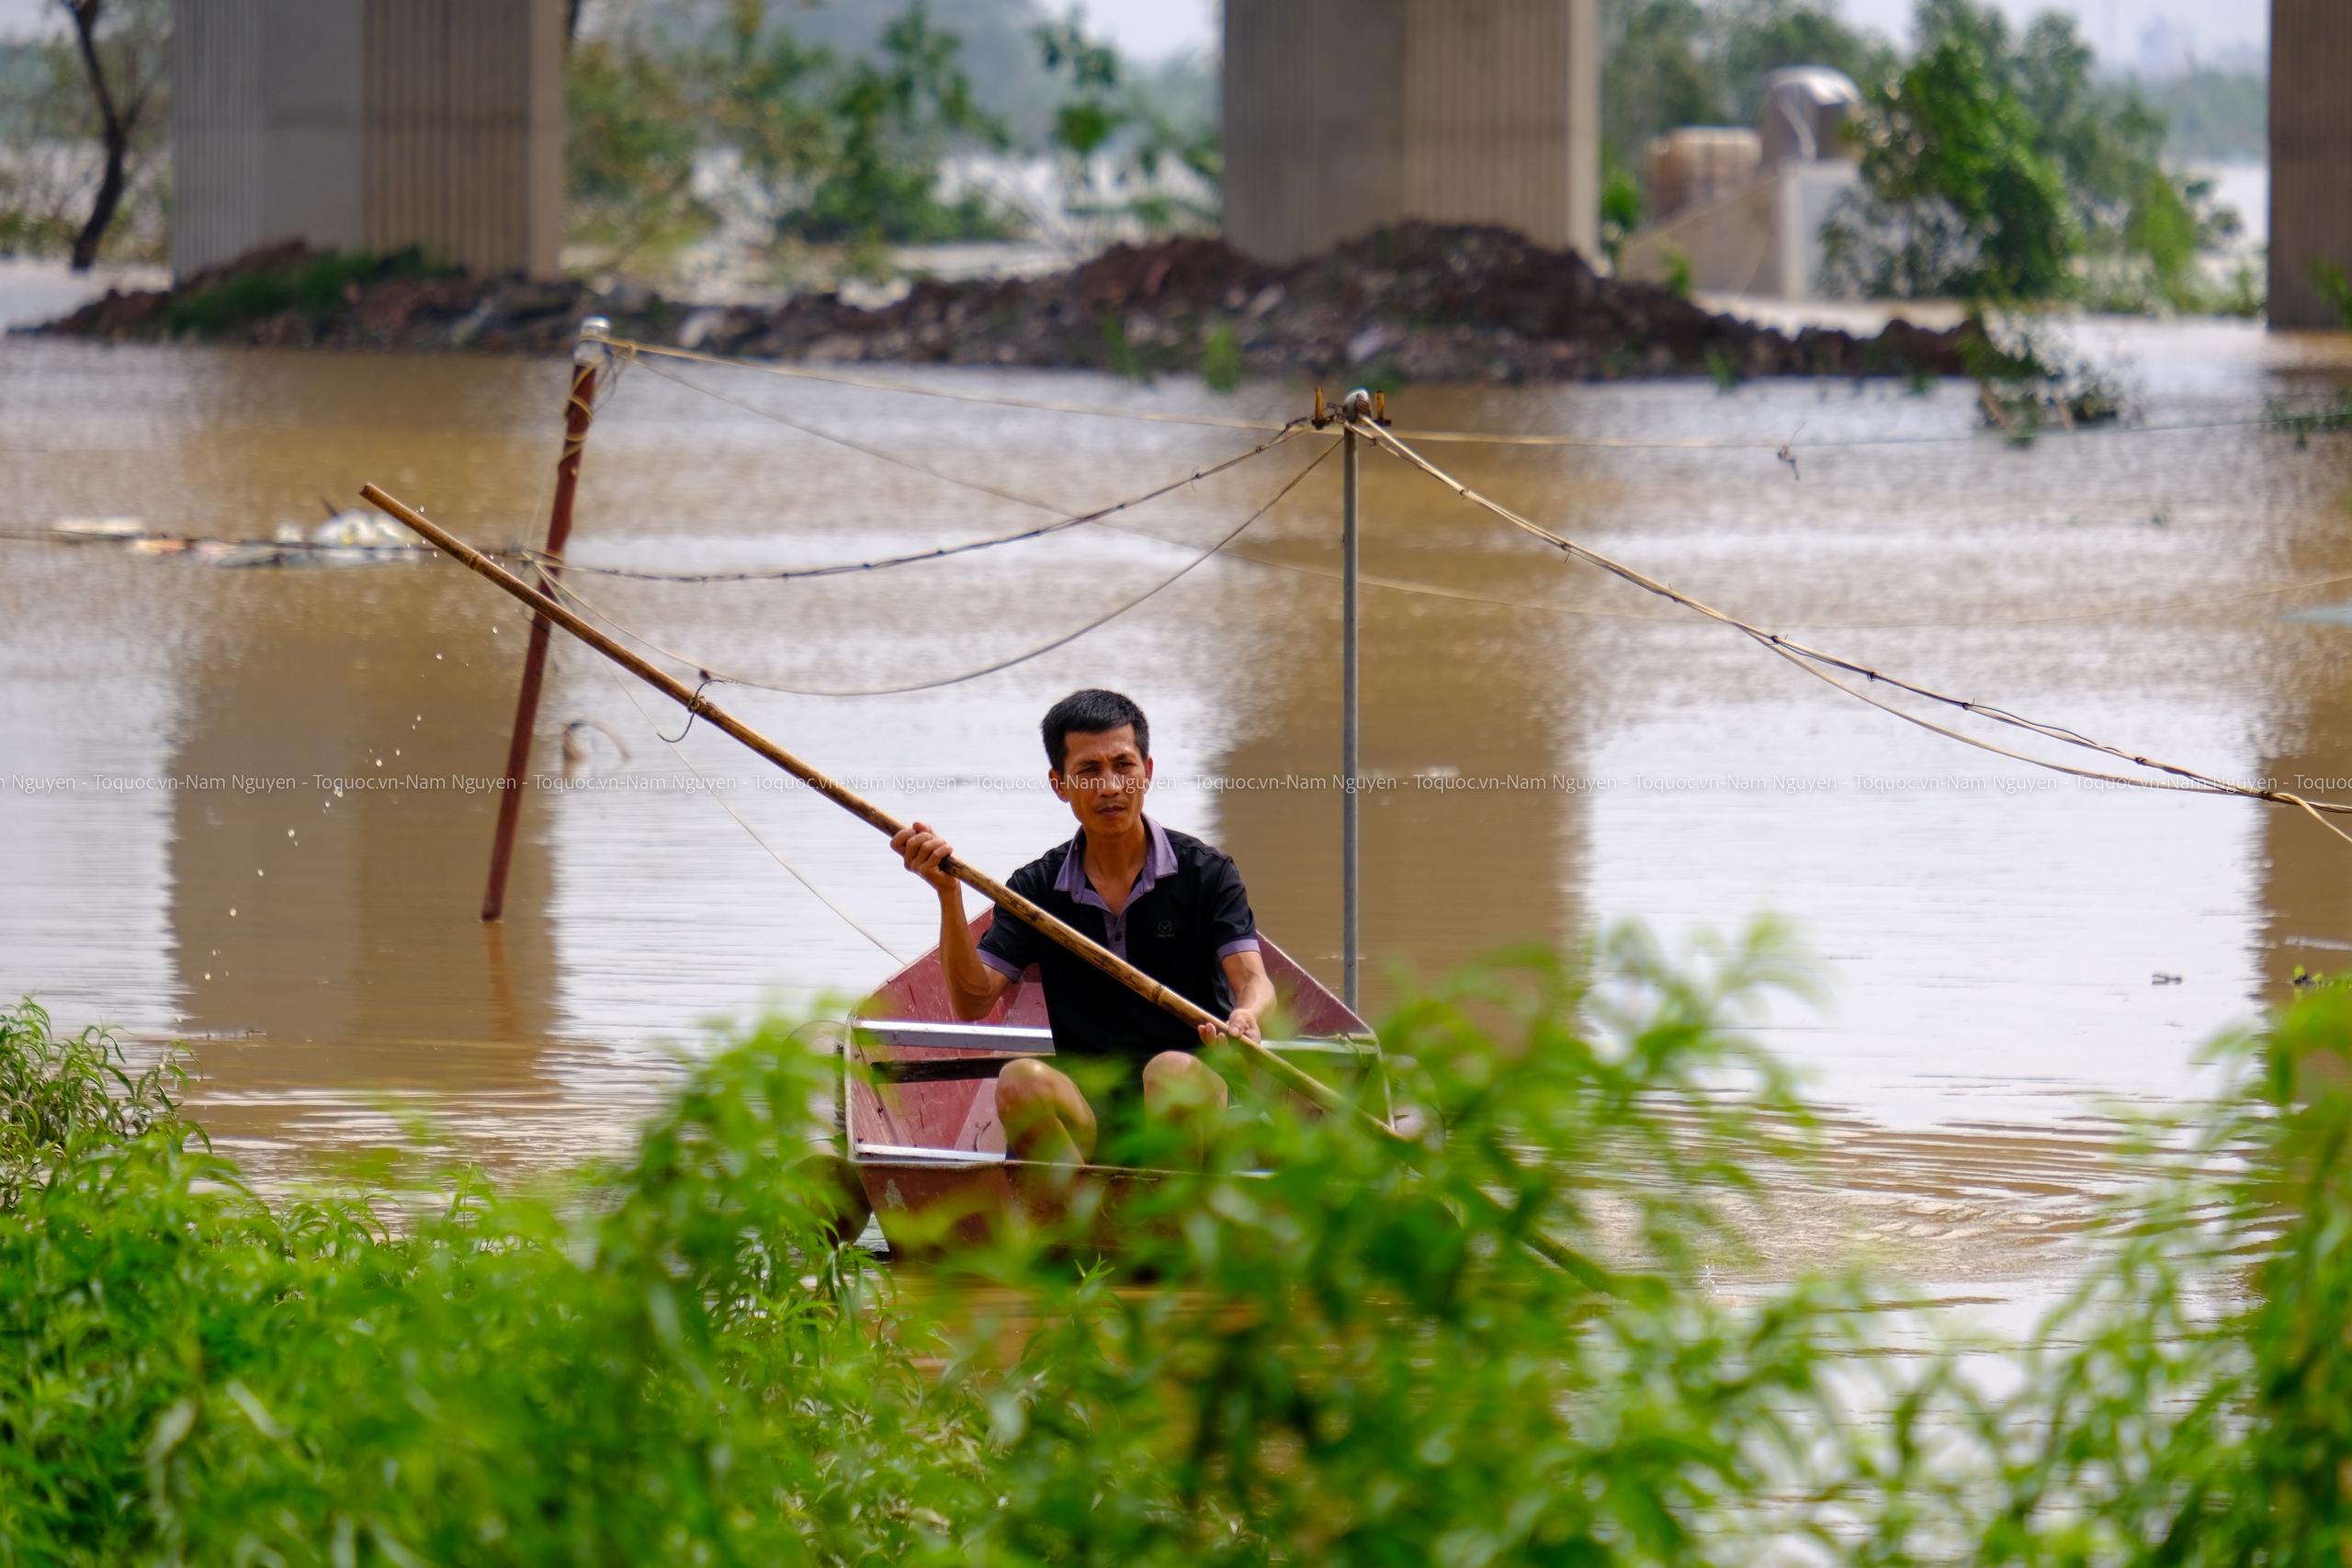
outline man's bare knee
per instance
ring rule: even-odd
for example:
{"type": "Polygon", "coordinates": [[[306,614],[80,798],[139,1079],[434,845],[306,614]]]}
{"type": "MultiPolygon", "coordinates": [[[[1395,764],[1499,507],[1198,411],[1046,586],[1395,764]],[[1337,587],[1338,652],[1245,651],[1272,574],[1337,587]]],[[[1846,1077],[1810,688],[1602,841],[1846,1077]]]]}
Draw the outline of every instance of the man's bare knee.
{"type": "Polygon", "coordinates": [[[1155,1110],[1185,1110],[1204,1106],[1221,1110],[1227,1104],[1228,1089],[1224,1079],[1192,1054],[1181,1051],[1167,1051],[1152,1058],[1144,1068],[1143,1082],[1148,1108],[1155,1110]]]}
{"type": "Polygon", "coordinates": [[[1020,1157],[1091,1158],[1096,1132],[1091,1111],[1070,1079],[1038,1060],[1023,1059],[1005,1064],[996,1081],[995,1097],[999,1124],[1003,1128],[1009,1150],[1020,1157]]]}
{"type": "Polygon", "coordinates": [[[1007,1063],[1001,1070],[996,1080],[998,1099],[1001,1104],[1008,1097],[1022,1099],[1051,1093],[1055,1080],[1063,1077],[1039,1061],[1024,1058],[1007,1063]]]}

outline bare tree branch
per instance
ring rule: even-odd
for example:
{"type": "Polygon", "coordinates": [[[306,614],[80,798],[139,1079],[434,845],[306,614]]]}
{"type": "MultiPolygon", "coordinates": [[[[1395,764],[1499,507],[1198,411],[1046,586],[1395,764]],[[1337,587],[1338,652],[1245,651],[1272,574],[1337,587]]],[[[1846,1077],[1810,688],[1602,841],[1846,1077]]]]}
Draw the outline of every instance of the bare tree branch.
{"type": "MultiPolygon", "coordinates": [[[[104,174],[88,219],[74,243],[71,265],[74,271],[86,271],[94,265],[101,244],[117,214],[126,185],[126,169],[130,148],[130,127],[116,103],[97,46],[97,33],[103,18],[105,0],[57,0],[73,20],[79,52],[100,119],[105,159],[104,174]]],[[[133,112],[142,107],[146,94],[142,89],[133,112]]]]}

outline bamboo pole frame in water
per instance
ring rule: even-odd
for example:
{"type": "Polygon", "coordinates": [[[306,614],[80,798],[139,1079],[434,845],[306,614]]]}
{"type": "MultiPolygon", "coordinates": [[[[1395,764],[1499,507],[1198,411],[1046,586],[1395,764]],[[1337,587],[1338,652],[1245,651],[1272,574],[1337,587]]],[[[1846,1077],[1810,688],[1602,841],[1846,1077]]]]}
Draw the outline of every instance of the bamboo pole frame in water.
{"type": "MultiPolygon", "coordinates": [[[[702,695],[592,626],[549,596],[530,586],[413,508],[371,483],[360,489],[365,499],[537,613],[540,622],[559,626],[885,835],[895,835],[906,825],[728,714],[702,695]]],[[[1358,1116],[1391,1139],[1402,1134],[1314,1077],[1281,1057],[986,874],[952,856],[941,868],[1004,910],[1159,1008],[1195,1028],[1205,1025],[1231,1039],[1254,1066],[1329,1111],[1358,1116]]]]}
{"type": "MultiPolygon", "coordinates": [[[[521,807],[522,792],[543,684],[550,635],[548,618],[536,615],[531,626],[498,813],[481,917],[486,923],[501,920],[521,807]]],[[[593,419],[598,362],[605,355],[600,341],[609,330],[609,321],[594,316],[582,322],[566,408],[565,440],[558,463],[542,570],[551,575],[558,573],[572,522],[574,499],[586,438],[593,419]]]]}

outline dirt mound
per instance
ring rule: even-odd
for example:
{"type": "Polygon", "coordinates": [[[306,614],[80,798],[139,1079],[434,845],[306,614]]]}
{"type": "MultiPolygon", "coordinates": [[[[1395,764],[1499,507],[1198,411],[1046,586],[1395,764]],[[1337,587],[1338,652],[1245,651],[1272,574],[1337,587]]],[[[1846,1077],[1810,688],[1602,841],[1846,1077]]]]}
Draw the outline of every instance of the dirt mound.
{"type": "Polygon", "coordinates": [[[1105,369],[1140,376],[1224,367],[1259,377],[1343,378],[1373,383],[1554,380],[1698,374],[1724,378],[1790,375],[1961,375],[1963,329],[1934,333],[1898,321],[1872,340],[1812,328],[1793,336],[1705,310],[1663,288],[1600,276],[1575,253],[1550,251],[1502,228],[1408,222],[1288,267],[1257,264],[1216,239],[1183,238],[1141,246],[1121,244],[1070,270],[1039,278],[915,283],[898,301],[864,310],[831,293],[801,296],[774,307],[687,307],[628,287],[598,296],[580,283],[492,282],[281,245],[189,279],[168,293],[112,294],[42,331],[114,340],[197,335],[211,341],[368,348],[567,353],[584,316],[607,315],[619,335],[726,355],[839,362],[929,362],[1105,369]]]}

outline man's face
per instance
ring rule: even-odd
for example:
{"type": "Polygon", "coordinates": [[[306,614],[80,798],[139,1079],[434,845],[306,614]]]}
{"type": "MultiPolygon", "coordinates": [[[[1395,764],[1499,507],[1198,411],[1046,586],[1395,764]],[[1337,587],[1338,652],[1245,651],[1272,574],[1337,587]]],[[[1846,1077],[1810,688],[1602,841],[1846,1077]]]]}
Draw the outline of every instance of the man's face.
{"type": "Polygon", "coordinates": [[[1131,726],[1123,726],[1103,732],[1070,732],[1066,738],[1067,753],[1062,772],[1048,774],[1057,795],[1070,805],[1080,827],[1112,837],[1124,835],[1139,822],[1143,799],[1152,778],[1152,762],[1142,754],[1131,726]]]}

